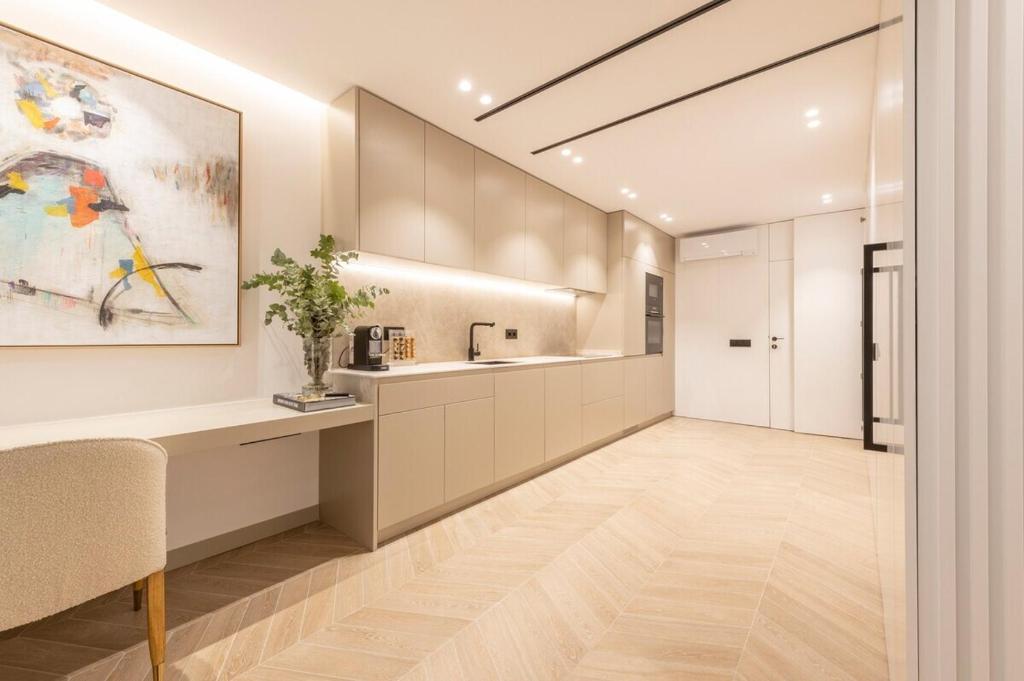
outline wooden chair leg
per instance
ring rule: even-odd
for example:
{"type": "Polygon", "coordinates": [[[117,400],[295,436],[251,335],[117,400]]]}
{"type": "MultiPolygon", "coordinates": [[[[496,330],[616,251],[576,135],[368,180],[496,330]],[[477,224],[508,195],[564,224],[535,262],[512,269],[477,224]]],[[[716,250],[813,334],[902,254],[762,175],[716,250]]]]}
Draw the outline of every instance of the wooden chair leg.
{"type": "Polygon", "coordinates": [[[133,607],[134,611],[141,611],[143,591],[146,579],[137,580],[133,585],[133,607]]]}
{"type": "Polygon", "coordinates": [[[166,637],[165,626],[165,592],[164,588],[165,576],[162,570],[151,575],[146,578],[148,640],[153,673],[153,681],[164,681],[165,663],[165,641],[166,637]]]}

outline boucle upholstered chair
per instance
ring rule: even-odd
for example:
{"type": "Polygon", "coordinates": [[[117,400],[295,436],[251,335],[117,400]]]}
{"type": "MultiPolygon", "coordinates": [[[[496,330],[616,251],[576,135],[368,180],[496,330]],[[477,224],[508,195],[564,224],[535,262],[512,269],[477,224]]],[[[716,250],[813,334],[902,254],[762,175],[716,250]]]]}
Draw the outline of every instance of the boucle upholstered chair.
{"type": "Polygon", "coordinates": [[[157,443],[134,439],[97,439],[57,442],[0,451],[0,632],[35,621],[133,583],[135,610],[141,609],[142,588],[146,587],[148,636],[154,681],[162,681],[164,672],[165,625],[164,568],[166,564],[165,505],[167,453],[157,443]]]}

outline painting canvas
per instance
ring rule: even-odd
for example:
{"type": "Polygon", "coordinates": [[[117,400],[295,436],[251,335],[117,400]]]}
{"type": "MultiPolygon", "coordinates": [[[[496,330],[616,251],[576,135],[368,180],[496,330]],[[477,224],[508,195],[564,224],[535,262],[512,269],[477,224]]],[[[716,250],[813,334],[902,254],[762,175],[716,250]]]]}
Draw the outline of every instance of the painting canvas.
{"type": "Polygon", "coordinates": [[[238,112],[0,25],[0,346],[79,345],[233,344],[238,342],[239,148],[241,119],[238,112]]]}

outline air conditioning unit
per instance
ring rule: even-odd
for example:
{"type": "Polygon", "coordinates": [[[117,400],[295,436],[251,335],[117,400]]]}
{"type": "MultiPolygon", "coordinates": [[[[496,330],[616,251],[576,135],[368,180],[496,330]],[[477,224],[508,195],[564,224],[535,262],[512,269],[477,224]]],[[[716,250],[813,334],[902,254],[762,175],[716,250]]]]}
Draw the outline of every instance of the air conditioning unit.
{"type": "Polygon", "coordinates": [[[758,251],[758,228],[749,228],[683,238],[678,239],[678,261],[683,262],[728,257],[757,255],[758,251]]]}

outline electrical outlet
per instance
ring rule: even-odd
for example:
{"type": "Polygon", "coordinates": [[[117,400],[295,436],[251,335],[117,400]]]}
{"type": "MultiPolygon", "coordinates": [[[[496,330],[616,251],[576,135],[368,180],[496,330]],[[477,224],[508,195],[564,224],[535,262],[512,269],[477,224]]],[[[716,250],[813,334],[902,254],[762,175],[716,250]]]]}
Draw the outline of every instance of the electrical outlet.
{"type": "Polygon", "coordinates": [[[505,340],[514,340],[518,339],[518,329],[513,328],[505,329],[505,340]]]}

